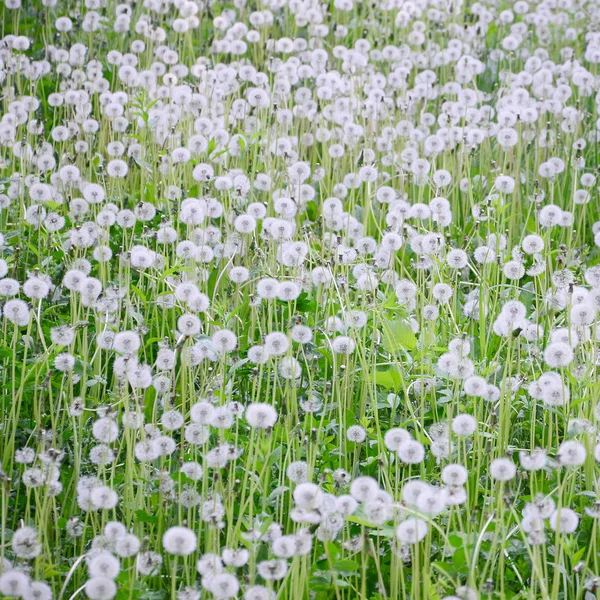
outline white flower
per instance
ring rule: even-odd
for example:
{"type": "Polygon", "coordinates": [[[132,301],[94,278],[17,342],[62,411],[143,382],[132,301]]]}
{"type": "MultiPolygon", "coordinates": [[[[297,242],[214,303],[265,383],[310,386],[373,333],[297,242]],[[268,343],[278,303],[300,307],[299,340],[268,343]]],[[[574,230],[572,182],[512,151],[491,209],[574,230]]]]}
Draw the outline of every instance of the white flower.
{"type": "Polygon", "coordinates": [[[555,531],[559,533],[569,534],[575,532],[579,523],[579,516],[573,510],[563,507],[556,510],[550,517],[550,527],[555,531]]]}
{"type": "Polygon", "coordinates": [[[490,475],[493,479],[504,482],[513,479],[516,474],[516,468],[513,462],[507,458],[498,458],[491,461],[489,468],[490,475]]]}
{"type": "Polygon", "coordinates": [[[115,597],[117,590],[117,586],[112,579],[104,577],[94,577],[85,582],[85,593],[90,600],[109,600],[115,597]]]}
{"type": "Polygon", "coordinates": [[[396,529],[396,535],[402,543],[415,544],[421,541],[427,535],[428,529],[427,523],[424,520],[416,518],[409,518],[402,522],[396,529]]]}
{"type": "Polygon", "coordinates": [[[270,405],[265,403],[251,403],[246,410],[245,415],[248,424],[253,428],[266,429],[274,426],[278,417],[276,409],[270,405]]]}
{"type": "Polygon", "coordinates": [[[173,555],[182,556],[186,556],[194,552],[197,546],[197,538],[195,533],[189,528],[180,526],[176,526],[168,529],[163,536],[163,545],[166,552],[173,555]]]}
{"type": "Polygon", "coordinates": [[[11,542],[12,549],[17,557],[29,560],[34,558],[39,555],[42,550],[42,547],[38,540],[37,532],[32,527],[22,526],[14,532],[11,542]]]}

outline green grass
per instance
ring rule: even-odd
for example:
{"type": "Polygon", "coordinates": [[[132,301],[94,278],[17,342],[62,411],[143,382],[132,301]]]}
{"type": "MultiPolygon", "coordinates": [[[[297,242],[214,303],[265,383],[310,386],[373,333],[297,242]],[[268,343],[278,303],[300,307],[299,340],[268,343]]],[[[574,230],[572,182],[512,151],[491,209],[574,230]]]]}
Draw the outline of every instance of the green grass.
{"type": "Polygon", "coordinates": [[[556,8],[534,2],[510,24],[504,14],[522,3],[416,5],[403,24],[405,8],[370,2],[312,4],[254,2],[165,4],[163,13],[144,3],[58,1],[52,8],[33,1],[2,12],[0,159],[0,417],[0,593],[10,598],[10,580],[25,577],[24,589],[11,597],[73,599],[81,597],[147,600],[206,598],[357,600],[487,598],[563,600],[600,598],[599,471],[598,291],[597,90],[593,27],[598,2],[556,8]],[[162,539],[171,527],[189,527],[198,539],[191,552],[179,555],[162,539]],[[155,71],[157,82],[132,86],[112,57],[117,50],[141,72],[155,71]],[[277,422],[265,428],[244,413],[255,402],[275,407],[277,422]],[[203,135],[205,150],[178,164],[171,157],[195,135],[203,135]],[[247,560],[210,569],[205,565],[226,550],[248,550],[247,560]],[[134,332],[140,346],[129,352],[102,340],[118,332],[134,332]],[[100,549],[120,559],[108,581],[97,580],[100,549]],[[518,142],[504,149],[495,136],[508,111],[518,142]],[[303,506],[301,481],[289,473],[290,465],[318,488],[318,499],[303,506]],[[259,361],[255,347],[272,343],[274,331],[284,333],[283,350],[259,361]],[[297,285],[291,299],[263,290],[266,278],[297,285]],[[106,194],[101,203],[83,202],[86,184],[98,184],[106,194]],[[143,458],[144,445],[162,437],[168,452],[143,458]],[[269,105],[252,107],[246,101],[257,86],[267,91],[269,105]],[[448,465],[462,465],[467,473],[457,486],[448,484],[448,465]],[[114,31],[116,14],[125,8],[132,13],[128,31],[114,31]],[[119,432],[104,439],[96,424],[103,418],[116,422],[119,432]],[[301,160],[311,167],[306,179],[294,182],[290,167],[301,160]],[[241,55],[223,48],[223,40],[243,40],[253,30],[241,55]],[[395,448],[387,432],[400,427],[411,444],[395,448]],[[529,469],[526,454],[540,450],[547,456],[540,469],[529,469]],[[435,207],[440,197],[448,201],[440,212],[419,217],[417,204],[435,207]],[[565,401],[557,402],[533,385],[541,377],[565,401]],[[198,405],[203,400],[220,418],[201,423],[198,405]],[[542,165],[557,157],[563,164],[553,177],[544,177],[542,165]],[[211,165],[215,175],[201,181],[192,174],[197,164],[211,165]],[[96,32],[86,31],[92,10],[107,18],[96,32]],[[235,335],[231,347],[221,352],[217,335],[223,329],[235,335]],[[516,473],[504,481],[496,460],[508,458],[516,473]],[[350,175],[376,168],[376,179],[353,184],[350,175]],[[539,235],[544,249],[528,254],[526,235],[539,235]],[[87,486],[116,491],[114,503],[89,492],[87,486]],[[390,186],[397,198],[390,204],[377,200],[380,188],[390,186]],[[98,291],[91,297],[69,282],[76,276],[98,291]],[[467,253],[459,269],[447,263],[450,250],[467,253]],[[506,313],[515,300],[525,317],[508,323],[506,313]],[[177,410],[183,423],[170,430],[162,417],[177,410]],[[182,12],[190,10],[192,29],[177,33],[182,12]],[[530,24],[547,10],[557,17],[548,26],[530,24]],[[56,32],[57,17],[73,19],[71,32],[56,32]],[[107,538],[106,526],[116,522],[122,524],[120,538],[107,538]],[[521,38],[517,51],[502,50],[509,34],[521,38]],[[544,209],[551,204],[565,220],[553,225],[544,209]],[[193,283],[197,303],[187,302],[181,284],[193,283]],[[566,49],[593,81],[586,88],[566,49]],[[522,277],[506,276],[511,260],[523,265],[522,277]],[[126,177],[114,177],[114,159],[126,161],[126,177]],[[253,214],[257,223],[243,231],[236,218],[253,214]],[[460,436],[459,423],[472,416],[475,430],[460,436]],[[180,330],[182,314],[195,316],[189,334],[180,330]],[[259,173],[271,177],[270,189],[253,186],[259,173]],[[81,64],[67,53],[76,44],[86,52],[81,64]],[[28,49],[13,48],[16,34],[30,38],[28,49]],[[514,178],[514,191],[502,191],[500,175],[514,178]],[[140,548],[126,549],[123,531],[136,537],[140,548]],[[421,178],[411,166],[416,158],[428,160],[421,178]],[[38,158],[50,154],[56,166],[43,171],[38,158]],[[34,78],[25,66],[47,67],[47,74],[34,78]],[[448,186],[435,184],[441,169],[451,174],[448,186]],[[576,190],[589,191],[588,203],[574,203],[576,190]],[[547,356],[557,341],[566,361],[547,356]],[[29,545],[18,542],[28,526],[35,530],[29,545]],[[61,325],[72,333],[63,345],[56,336],[61,325]],[[481,393],[472,394],[473,376],[483,377],[481,393]],[[442,301],[438,285],[447,283],[452,295],[442,301]],[[178,52],[174,61],[161,62],[166,48],[178,52]],[[413,523],[424,534],[414,539],[405,531],[413,523]],[[448,141],[433,154],[434,134],[448,141]],[[298,326],[310,328],[310,339],[300,341],[298,326]],[[281,46],[283,37],[296,41],[290,53],[281,46]],[[343,156],[331,157],[333,143],[343,146],[343,156]],[[62,125],[71,129],[68,139],[56,138],[62,125]],[[161,79],[170,70],[178,74],[175,84],[161,79]],[[361,497],[363,482],[379,489],[361,497]],[[293,211],[281,206],[280,198],[291,198],[293,211]],[[234,267],[247,269],[238,281],[234,267]],[[75,182],[65,175],[76,166],[75,182]]]}

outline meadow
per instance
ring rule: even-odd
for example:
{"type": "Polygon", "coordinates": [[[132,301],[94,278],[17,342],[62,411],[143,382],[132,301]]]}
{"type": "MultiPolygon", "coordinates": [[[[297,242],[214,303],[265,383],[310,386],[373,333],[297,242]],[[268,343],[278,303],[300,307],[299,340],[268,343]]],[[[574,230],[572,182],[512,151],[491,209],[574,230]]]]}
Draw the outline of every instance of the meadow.
{"type": "Polygon", "coordinates": [[[30,600],[493,600],[592,600],[600,598],[600,196],[600,0],[592,0],[102,0],[0,0],[0,597],[30,600]]]}

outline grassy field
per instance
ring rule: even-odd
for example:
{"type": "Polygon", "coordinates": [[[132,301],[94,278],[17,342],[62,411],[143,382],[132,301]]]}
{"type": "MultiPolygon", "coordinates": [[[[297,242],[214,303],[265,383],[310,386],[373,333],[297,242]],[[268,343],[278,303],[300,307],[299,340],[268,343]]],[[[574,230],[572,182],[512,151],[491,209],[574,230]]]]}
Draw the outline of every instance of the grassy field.
{"type": "Polygon", "coordinates": [[[0,62],[0,596],[30,600],[187,600],[236,598],[246,600],[591,600],[600,598],[600,326],[600,207],[598,189],[600,122],[600,2],[596,0],[425,0],[223,0],[2,0],[0,62]]]}

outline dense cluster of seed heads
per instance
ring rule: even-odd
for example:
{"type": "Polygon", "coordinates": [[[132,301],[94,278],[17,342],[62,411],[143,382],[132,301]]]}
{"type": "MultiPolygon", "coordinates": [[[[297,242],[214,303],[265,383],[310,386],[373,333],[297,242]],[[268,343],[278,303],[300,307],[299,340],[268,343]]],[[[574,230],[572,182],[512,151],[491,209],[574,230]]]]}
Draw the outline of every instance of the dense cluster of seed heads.
{"type": "Polygon", "coordinates": [[[332,0],[234,0],[233,4],[200,0],[3,0],[0,52],[0,360],[1,414],[0,595],[28,599],[276,599],[528,598],[593,600],[600,592],[600,383],[600,218],[598,183],[600,123],[600,3],[596,0],[332,0]]]}

